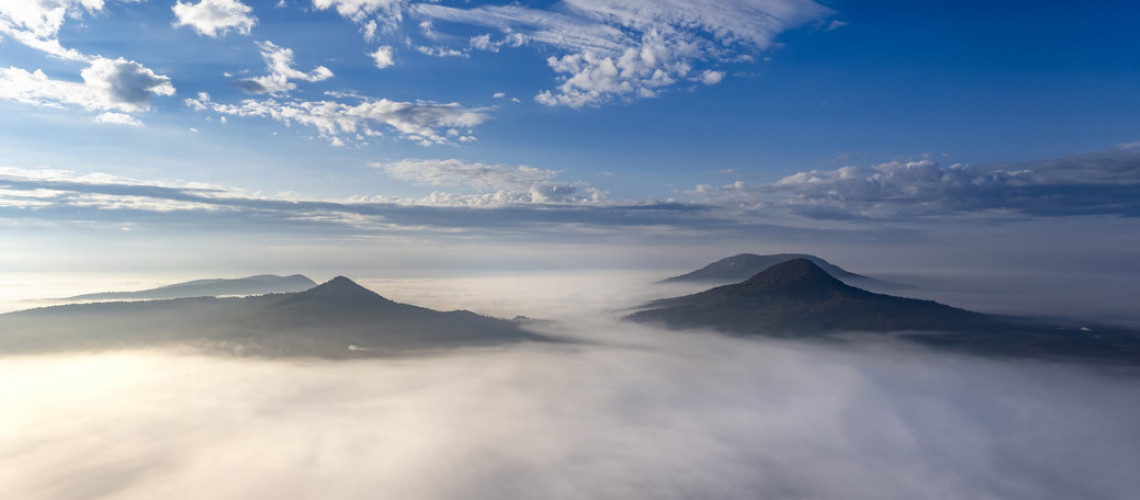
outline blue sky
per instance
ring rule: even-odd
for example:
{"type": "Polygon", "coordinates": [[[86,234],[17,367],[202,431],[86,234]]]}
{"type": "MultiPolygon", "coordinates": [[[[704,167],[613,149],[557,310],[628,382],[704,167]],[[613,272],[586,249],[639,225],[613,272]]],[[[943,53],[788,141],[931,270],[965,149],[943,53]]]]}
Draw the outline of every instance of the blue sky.
{"type": "MultiPolygon", "coordinates": [[[[11,269],[35,268],[48,247],[56,258],[76,245],[115,249],[128,230],[137,244],[176,261],[186,247],[236,238],[247,250],[270,244],[249,234],[318,238],[328,248],[367,248],[358,238],[382,238],[412,248],[423,242],[458,244],[475,240],[535,245],[563,242],[685,247],[809,249],[842,243],[868,249],[958,246],[963,252],[982,252],[962,242],[986,233],[984,247],[1018,255],[1060,229],[1134,233],[1140,209],[1140,37],[1131,25],[1140,8],[1128,2],[819,2],[792,0],[574,0],[518,3],[380,0],[142,0],[3,0],[0,7],[0,221],[12,239],[1,249],[11,269]]],[[[1055,244],[1060,255],[1083,251],[1078,244],[1055,244]]],[[[1127,261],[1128,251],[1114,246],[1114,258],[1127,261]]]]}

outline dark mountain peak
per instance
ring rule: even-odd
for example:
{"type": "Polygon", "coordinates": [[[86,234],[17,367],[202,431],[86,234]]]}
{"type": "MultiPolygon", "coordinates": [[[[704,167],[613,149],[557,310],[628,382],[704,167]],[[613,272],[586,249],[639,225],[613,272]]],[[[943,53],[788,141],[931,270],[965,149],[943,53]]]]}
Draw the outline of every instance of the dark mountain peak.
{"type": "Polygon", "coordinates": [[[357,296],[361,295],[372,296],[379,296],[376,293],[356,283],[350,279],[344,276],[336,276],[330,280],[317,286],[308,292],[318,292],[326,295],[335,296],[357,296]]]}
{"type": "Polygon", "coordinates": [[[852,288],[832,276],[813,262],[805,258],[797,258],[773,266],[734,286],[745,293],[791,291],[821,293],[846,290],[852,288]]]}
{"type": "Polygon", "coordinates": [[[664,282],[739,282],[747,279],[771,267],[791,260],[804,259],[811,261],[827,273],[839,279],[850,279],[871,280],[869,278],[847,271],[823,259],[813,255],[796,253],[787,253],[764,255],[760,255],[749,253],[742,253],[713,262],[700,269],[686,274],[665,279],[664,282]]]}
{"type": "Polygon", "coordinates": [[[282,304],[313,303],[335,305],[353,305],[362,303],[389,302],[389,300],[343,276],[339,276],[308,290],[294,294],[286,299],[282,304]]]}

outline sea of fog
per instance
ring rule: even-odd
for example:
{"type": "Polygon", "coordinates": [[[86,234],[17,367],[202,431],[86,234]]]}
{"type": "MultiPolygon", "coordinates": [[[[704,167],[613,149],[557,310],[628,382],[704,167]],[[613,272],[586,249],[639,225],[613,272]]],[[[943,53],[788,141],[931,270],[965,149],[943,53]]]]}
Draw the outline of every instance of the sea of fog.
{"type": "Polygon", "coordinates": [[[1140,491],[1140,426],[1140,373],[1107,368],[941,354],[897,344],[812,344],[730,337],[707,332],[673,332],[617,321],[625,307],[685,289],[648,287],[650,274],[589,274],[435,280],[360,280],[389,298],[441,309],[467,308],[490,315],[550,319],[538,328],[575,342],[462,349],[425,356],[356,361],[278,360],[207,356],[175,350],[0,357],[0,499],[247,499],[251,498],[548,499],[612,498],[791,499],[1124,499],[1140,491]]]}

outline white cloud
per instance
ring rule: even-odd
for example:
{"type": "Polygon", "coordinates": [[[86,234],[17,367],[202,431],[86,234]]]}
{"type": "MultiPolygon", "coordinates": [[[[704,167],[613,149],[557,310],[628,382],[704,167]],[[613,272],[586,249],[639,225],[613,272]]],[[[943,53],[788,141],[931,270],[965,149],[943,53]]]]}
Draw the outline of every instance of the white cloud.
{"type": "Polygon", "coordinates": [[[703,84],[708,85],[714,85],[719,83],[722,81],[726,74],[724,71],[705,70],[701,75],[700,80],[703,84]]]}
{"type": "Polygon", "coordinates": [[[832,31],[840,28],[847,25],[848,23],[841,21],[837,20],[833,20],[827,27],[827,31],[832,31]]]}
{"type": "Polygon", "coordinates": [[[572,183],[554,180],[559,172],[526,166],[517,166],[471,163],[456,159],[436,160],[407,159],[395,162],[373,164],[391,177],[426,185],[464,188],[485,191],[478,195],[436,192],[431,195],[432,204],[469,204],[478,205],[512,203],[595,203],[605,201],[604,193],[583,182],[572,183]]]}
{"type": "Polygon", "coordinates": [[[412,47],[417,51],[425,55],[433,57],[459,57],[463,58],[470,57],[468,53],[461,50],[438,46],[431,46],[413,45],[412,47]]]}
{"type": "Polygon", "coordinates": [[[294,100],[285,102],[272,99],[260,101],[248,99],[236,105],[213,102],[207,99],[186,99],[186,105],[196,109],[208,109],[224,115],[272,118],[288,125],[295,123],[315,127],[321,136],[335,143],[358,135],[365,138],[382,135],[374,128],[378,125],[385,125],[396,130],[401,137],[425,145],[454,143],[447,135],[447,129],[458,128],[465,129],[469,133],[456,138],[469,137],[471,128],[491,118],[483,108],[467,109],[457,103],[411,102],[401,102],[384,99],[367,99],[355,106],[333,101],[308,101],[294,100]]]}
{"type": "Polygon", "coordinates": [[[48,78],[41,70],[30,72],[17,67],[0,68],[0,99],[4,99],[43,106],[62,107],[73,105],[91,111],[139,112],[149,109],[151,99],[154,95],[167,96],[174,95],[175,89],[167,76],[157,74],[138,63],[121,58],[117,59],[97,58],[81,74],[83,83],[48,78]]]}
{"type": "Polygon", "coordinates": [[[216,37],[223,35],[231,30],[241,34],[248,35],[253,27],[257,22],[257,18],[252,15],[253,9],[238,0],[201,0],[198,4],[183,3],[179,0],[172,8],[177,19],[173,26],[189,26],[204,36],[216,37]]]}
{"type": "Polygon", "coordinates": [[[169,77],[157,74],[137,62],[120,58],[116,59],[98,58],[86,69],[81,73],[86,85],[115,104],[121,109],[129,111],[142,111],[148,109],[152,95],[171,96],[176,92],[169,77]]]}
{"type": "Polygon", "coordinates": [[[557,12],[523,7],[519,5],[477,7],[465,9],[425,4],[414,4],[410,9],[417,16],[498,29],[505,39],[495,42],[488,34],[469,38],[469,48],[495,51],[508,42],[514,46],[533,43],[552,47],[563,53],[547,57],[547,63],[562,81],[555,89],[540,92],[534,100],[550,106],[561,105],[572,107],[593,106],[613,101],[653,97],[682,80],[700,80],[710,85],[719,82],[718,72],[698,67],[711,61],[745,60],[768,48],[779,33],[830,14],[832,10],[810,1],[794,0],[741,0],[729,2],[714,0],[609,0],[604,2],[581,0],[566,0],[559,3],[557,12]]]}
{"type": "Polygon", "coordinates": [[[393,47],[389,46],[382,46],[370,54],[376,67],[381,69],[393,66],[395,64],[393,47]]]}
{"type": "Polygon", "coordinates": [[[236,83],[246,92],[254,94],[262,93],[279,94],[289,92],[297,87],[288,80],[300,80],[310,82],[315,82],[325,80],[335,76],[326,66],[318,66],[308,73],[293,68],[294,52],[290,49],[278,46],[269,41],[257,42],[257,44],[270,72],[269,75],[253,78],[240,80],[236,83]]]}
{"type": "MultiPolygon", "coordinates": [[[[63,59],[84,61],[88,61],[93,58],[73,49],[65,48],[59,43],[58,34],[65,20],[69,18],[81,18],[84,13],[93,13],[104,9],[105,0],[0,0],[0,33],[8,36],[28,46],[63,59]]],[[[140,0],[122,0],[126,1],[142,1],[140,0]]]]}
{"type": "Polygon", "coordinates": [[[497,92],[492,95],[492,98],[497,99],[501,99],[506,97],[506,94],[503,92],[497,92]]]}
{"type": "MultiPolygon", "coordinates": [[[[342,16],[365,26],[370,21],[374,23],[378,21],[386,30],[391,31],[402,21],[402,10],[408,4],[408,0],[312,0],[313,7],[318,10],[325,10],[333,8],[342,16]]],[[[375,33],[375,23],[371,31],[375,33]]]]}
{"type": "Polygon", "coordinates": [[[112,112],[105,112],[93,118],[96,123],[123,125],[135,127],[140,127],[144,124],[139,120],[127,114],[112,112]]]}

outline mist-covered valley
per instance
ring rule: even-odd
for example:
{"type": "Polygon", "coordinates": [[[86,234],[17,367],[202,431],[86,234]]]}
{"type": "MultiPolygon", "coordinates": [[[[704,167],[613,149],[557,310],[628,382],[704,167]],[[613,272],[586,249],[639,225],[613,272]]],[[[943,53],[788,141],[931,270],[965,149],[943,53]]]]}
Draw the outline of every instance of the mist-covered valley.
{"type": "Polygon", "coordinates": [[[355,360],[218,355],[172,344],[161,348],[0,356],[0,497],[7,498],[439,498],[1126,498],[1140,486],[1133,472],[1140,459],[1140,434],[1132,418],[1140,408],[1135,368],[952,354],[887,340],[834,343],[734,337],[708,331],[674,331],[618,320],[632,307],[652,298],[693,291],[692,286],[650,285],[650,273],[612,273],[447,280],[360,280],[393,300],[447,310],[463,308],[496,317],[530,316],[529,330],[561,342],[524,341],[355,360]]]}

